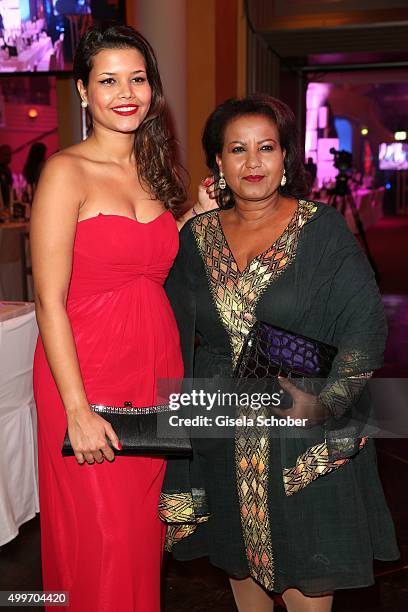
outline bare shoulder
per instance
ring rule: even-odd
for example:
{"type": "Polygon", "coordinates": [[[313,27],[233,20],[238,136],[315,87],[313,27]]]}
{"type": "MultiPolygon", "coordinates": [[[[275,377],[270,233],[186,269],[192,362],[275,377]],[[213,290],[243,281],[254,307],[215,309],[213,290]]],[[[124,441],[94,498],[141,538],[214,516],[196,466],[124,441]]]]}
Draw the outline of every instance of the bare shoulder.
{"type": "Polygon", "coordinates": [[[73,146],[53,154],[46,162],[42,171],[36,195],[36,201],[40,197],[58,193],[59,198],[65,200],[66,198],[73,199],[80,204],[85,196],[85,187],[86,183],[85,176],[84,164],[80,155],[73,151],[73,146]]]}
{"type": "Polygon", "coordinates": [[[83,156],[80,154],[80,150],[77,149],[78,145],[74,145],[56,153],[49,158],[46,163],[43,171],[49,175],[52,174],[62,175],[67,173],[67,177],[71,178],[76,175],[78,178],[84,174],[84,163],[83,156]]]}
{"type": "Polygon", "coordinates": [[[32,226],[40,219],[43,226],[43,219],[44,215],[49,219],[55,218],[55,222],[68,221],[76,222],[80,208],[86,196],[86,184],[84,166],[80,156],[76,152],[72,146],[51,156],[47,161],[43,169],[35,195],[32,212],[32,226]]]}

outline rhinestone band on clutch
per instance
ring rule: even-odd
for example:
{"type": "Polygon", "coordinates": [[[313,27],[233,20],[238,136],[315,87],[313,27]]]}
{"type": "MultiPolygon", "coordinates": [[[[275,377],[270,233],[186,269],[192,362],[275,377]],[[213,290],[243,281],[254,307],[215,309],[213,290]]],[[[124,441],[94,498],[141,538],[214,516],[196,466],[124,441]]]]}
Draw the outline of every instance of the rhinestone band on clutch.
{"type": "MultiPolygon", "coordinates": [[[[191,457],[192,450],[191,441],[187,431],[177,432],[177,435],[171,433],[164,427],[172,409],[169,404],[162,404],[150,406],[133,406],[132,402],[127,401],[121,406],[110,406],[98,403],[89,404],[92,411],[105,419],[112,427],[121,443],[122,447],[117,453],[124,456],[165,457],[174,456],[191,457]],[[164,430],[160,430],[163,424],[164,430]]],[[[70,456],[75,455],[67,429],[61,451],[63,456],[70,456]]]]}
{"type": "Polygon", "coordinates": [[[124,407],[111,406],[107,406],[99,404],[90,404],[90,406],[94,412],[100,413],[111,414],[154,414],[168,412],[173,411],[168,404],[165,404],[147,407],[133,407],[132,402],[124,402],[124,407]]]}

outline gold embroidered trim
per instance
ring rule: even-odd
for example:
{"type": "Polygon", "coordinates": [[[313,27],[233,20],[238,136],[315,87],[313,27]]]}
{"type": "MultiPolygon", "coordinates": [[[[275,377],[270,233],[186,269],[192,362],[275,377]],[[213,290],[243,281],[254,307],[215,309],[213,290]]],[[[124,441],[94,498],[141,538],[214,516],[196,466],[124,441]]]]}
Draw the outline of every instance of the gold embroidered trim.
{"type": "Polygon", "coordinates": [[[181,540],[193,534],[197,528],[197,524],[185,524],[183,525],[168,525],[167,528],[165,542],[164,547],[167,552],[170,552],[175,544],[176,544],[181,540]]]}
{"type": "Polygon", "coordinates": [[[368,381],[372,377],[373,371],[334,380],[329,380],[320,394],[319,398],[322,404],[326,407],[330,414],[336,418],[341,418],[359,399],[368,381]]]}
{"type": "MultiPolygon", "coordinates": [[[[283,468],[283,479],[286,496],[290,496],[299,491],[321,476],[326,475],[349,462],[352,458],[345,458],[330,462],[328,458],[328,448],[326,442],[311,447],[304,453],[297,458],[296,465],[291,468],[283,468]]],[[[359,446],[360,450],[365,446],[368,437],[362,438],[359,446]]]]}
{"type": "Polygon", "coordinates": [[[195,520],[195,516],[193,503],[193,499],[191,493],[185,492],[181,493],[175,493],[169,494],[161,493],[159,504],[159,517],[164,521],[170,523],[187,523],[195,520]]]}
{"type": "Polygon", "coordinates": [[[237,475],[237,481],[241,518],[246,554],[251,575],[261,582],[265,588],[272,590],[274,582],[274,563],[269,518],[268,501],[269,446],[268,431],[265,436],[255,438],[251,437],[251,431],[247,432],[236,437],[235,450],[235,455],[237,475]]]}
{"type": "Polygon", "coordinates": [[[159,518],[168,525],[166,534],[165,549],[170,551],[174,544],[193,533],[196,529],[198,524],[205,522],[209,519],[209,514],[198,514],[199,510],[205,511],[204,507],[202,508],[196,508],[197,498],[191,493],[185,491],[180,493],[161,493],[159,504],[159,518]]]}
{"type": "Polygon", "coordinates": [[[208,511],[205,500],[198,490],[194,489],[193,492],[165,493],[161,492],[159,503],[159,517],[164,521],[170,523],[182,523],[203,522],[208,519],[208,511]]]}
{"type": "MultiPolygon", "coordinates": [[[[231,347],[232,362],[235,366],[246,336],[256,321],[255,310],[260,297],[266,289],[287,267],[295,258],[300,230],[318,209],[314,203],[300,200],[296,212],[286,229],[270,248],[253,259],[244,271],[240,272],[223,233],[217,211],[211,211],[196,218],[192,225],[192,231],[204,263],[213,300],[222,323],[228,334],[231,347]]],[[[266,427],[265,434],[257,438],[251,437],[250,432],[237,431],[235,445],[236,474],[242,526],[248,564],[251,575],[266,588],[272,590],[274,583],[274,564],[268,508],[269,436],[266,427]]]]}
{"type": "Polygon", "coordinates": [[[298,238],[301,229],[318,208],[314,203],[303,200],[299,200],[297,209],[287,228],[271,247],[253,259],[244,271],[240,272],[224,236],[217,211],[211,211],[196,218],[191,227],[200,253],[204,262],[212,296],[222,323],[228,334],[231,346],[233,366],[235,365],[246,337],[256,320],[255,311],[258,300],[269,284],[277,278],[295,258],[298,238]]]}

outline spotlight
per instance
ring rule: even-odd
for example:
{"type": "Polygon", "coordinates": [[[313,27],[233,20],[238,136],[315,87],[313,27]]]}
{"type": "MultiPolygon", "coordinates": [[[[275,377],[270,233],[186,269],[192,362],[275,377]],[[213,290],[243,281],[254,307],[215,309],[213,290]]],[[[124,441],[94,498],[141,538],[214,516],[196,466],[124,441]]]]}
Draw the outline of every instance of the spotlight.
{"type": "Polygon", "coordinates": [[[385,186],[385,187],[387,190],[391,189],[391,185],[388,181],[385,186]]]}
{"type": "Polygon", "coordinates": [[[368,135],[368,128],[364,127],[361,130],[361,135],[365,136],[368,135]]]}
{"type": "Polygon", "coordinates": [[[33,119],[37,117],[38,116],[38,112],[37,109],[33,108],[30,108],[27,113],[29,118],[33,119]]]}
{"type": "Polygon", "coordinates": [[[398,131],[394,133],[394,136],[395,140],[399,141],[403,141],[407,139],[407,132],[405,131],[398,131]]]}

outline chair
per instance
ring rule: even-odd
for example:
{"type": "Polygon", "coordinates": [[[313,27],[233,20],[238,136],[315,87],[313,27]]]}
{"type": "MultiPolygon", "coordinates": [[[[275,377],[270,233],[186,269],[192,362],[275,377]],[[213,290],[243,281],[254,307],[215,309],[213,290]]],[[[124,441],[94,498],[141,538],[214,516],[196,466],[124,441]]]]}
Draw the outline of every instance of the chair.
{"type": "Polygon", "coordinates": [[[21,288],[21,263],[20,259],[21,255],[20,236],[22,228],[15,224],[0,224],[0,300],[12,301],[22,299],[21,288]]]}
{"type": "Polygon", "coordinates": [[[0,547],[13,539],[17,534],[21,525],[35,516],[39,509],[37,459],[37,423],[32,384],[32,368],[34,352],[38,334],[38,330],[35,319],[34,305],[30,305],[32,311],[6,320],[0,317],[0,491],[0,547]]]}

